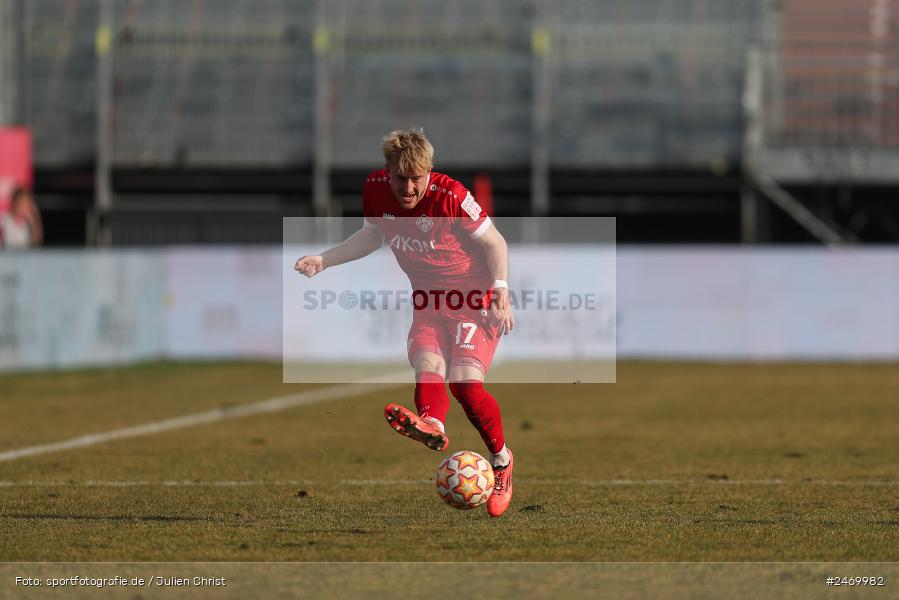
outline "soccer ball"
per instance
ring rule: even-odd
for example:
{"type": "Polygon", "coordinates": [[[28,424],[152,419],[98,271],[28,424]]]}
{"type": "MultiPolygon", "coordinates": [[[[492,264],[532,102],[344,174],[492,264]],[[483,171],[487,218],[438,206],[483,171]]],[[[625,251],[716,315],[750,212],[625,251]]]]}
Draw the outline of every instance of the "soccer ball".
{"type": "Polygon", "coordinates": [[[494,488],[494,473],[492,467],[484,457],[472,451],[460,451],[453,454],[441,462],[437,469],[436,476],[436,484],[437,492],[444,501],[455,508],[466,510],[476,508],[485,503],[492,493],[494,488]]]}

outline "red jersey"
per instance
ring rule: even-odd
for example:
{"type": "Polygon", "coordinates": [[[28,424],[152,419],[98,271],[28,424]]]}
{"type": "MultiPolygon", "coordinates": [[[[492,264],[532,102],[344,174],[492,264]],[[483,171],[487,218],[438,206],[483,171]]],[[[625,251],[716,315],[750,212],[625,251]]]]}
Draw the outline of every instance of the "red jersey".
{"type": "Polygon", "coordinates": [[[414,208],[407,210],[400,206],[390,188],[386,168],[372,173],[367,177],[363,194],[364,226],[379,228],[415,290],[485,290],[492,286],[492,279],[487,267],[484,252],[473,242],[491,227],[491,219],[462,184],[441,173],[431,172],[424,196],[414,208]]]}

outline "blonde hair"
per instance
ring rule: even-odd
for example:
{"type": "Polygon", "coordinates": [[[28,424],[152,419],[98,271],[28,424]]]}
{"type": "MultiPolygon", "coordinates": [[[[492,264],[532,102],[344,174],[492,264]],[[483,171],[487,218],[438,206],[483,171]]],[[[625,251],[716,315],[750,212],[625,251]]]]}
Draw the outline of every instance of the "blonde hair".
{"type": "Polygon", "coordinates": [[[404,130],[395,130],[383,138],[381,149],[388,166],[395,166],[401,174],[431,172],[434,148],[426,137],[422,128],[411,128],[404,130]]]}

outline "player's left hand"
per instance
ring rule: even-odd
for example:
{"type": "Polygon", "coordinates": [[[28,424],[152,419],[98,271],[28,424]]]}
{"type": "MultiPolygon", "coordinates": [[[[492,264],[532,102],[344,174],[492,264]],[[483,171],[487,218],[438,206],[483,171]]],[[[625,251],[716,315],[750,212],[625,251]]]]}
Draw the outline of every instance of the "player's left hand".
{"type": "Polygon", "coordinates": [[[499,325],[501,333],[507,335],[514,329],[515,321],[510,302],[509,292],[507,288],[497,288],[493,290],[490,303],[490,316],[491,320],[494,325],[499,325]]]}

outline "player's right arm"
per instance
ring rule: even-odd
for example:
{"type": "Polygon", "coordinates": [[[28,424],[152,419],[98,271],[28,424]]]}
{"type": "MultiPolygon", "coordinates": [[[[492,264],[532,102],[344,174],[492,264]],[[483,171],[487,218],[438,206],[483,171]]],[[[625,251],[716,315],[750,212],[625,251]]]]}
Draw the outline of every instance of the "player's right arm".
{"type": "Polygon", "coordinates": [[[367,223],[365,226],[339,245],[325,251],[320,255],[309,255],[299,258],[296,263],[294,269],[298,272],[308,277],[312,277],[329,267],[338,265],[365,257],[379,248],[382,242],[382,234],[378,228],[367,223]]]}

